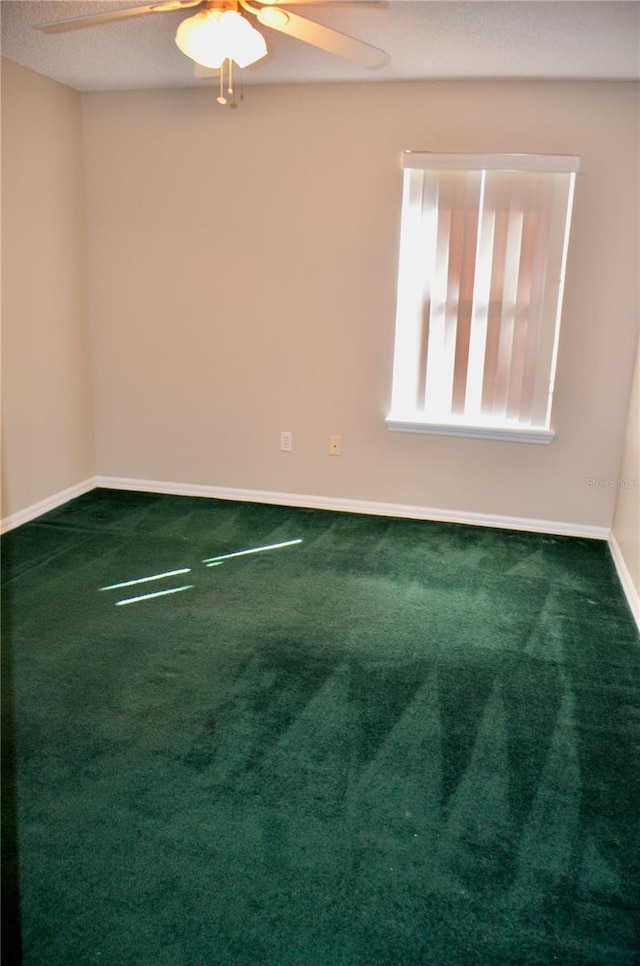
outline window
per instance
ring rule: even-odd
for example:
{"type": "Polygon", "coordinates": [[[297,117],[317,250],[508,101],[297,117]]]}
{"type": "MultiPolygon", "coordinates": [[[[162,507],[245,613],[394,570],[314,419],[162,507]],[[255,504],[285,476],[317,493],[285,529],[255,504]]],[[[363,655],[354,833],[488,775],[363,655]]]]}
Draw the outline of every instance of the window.
{"type": "Polygon", "coordinates": [[[387,422],[389,429],[546,443],[555,437],[550,424],[564,275],[575,177],[580,159],[567,156],[493,155],[477,156],[405,152],[392,402],[387,422]]]}

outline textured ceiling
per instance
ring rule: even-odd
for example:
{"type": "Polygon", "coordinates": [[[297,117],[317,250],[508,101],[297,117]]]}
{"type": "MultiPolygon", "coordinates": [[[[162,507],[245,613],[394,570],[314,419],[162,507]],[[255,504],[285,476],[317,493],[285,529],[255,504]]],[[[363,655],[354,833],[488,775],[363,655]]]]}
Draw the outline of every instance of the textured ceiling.
{"type": "MultiPolygon", "coordinates": [[[[562,0],[492,0],[442,1],[430,0],[390,0],[378,3],[356,2],[293,7],[297,12],[387,50],[391,61],[378,70],[366,70],[261,26],[269,47],[269,57],[243,72],[244,83],[289,83],[456,78],[529,78],[640,79],[640,3],[629,0],[562,0]]],[[[194,77],[193,63],[176,49],[173,39],[178,23],[191,12],[154,14],[59,34],[45,34],[33,28],[37,23],[136,5],[134,0],[1,0],[2,55],[80,91],[189,86],[203,83],[194,77]]]]}

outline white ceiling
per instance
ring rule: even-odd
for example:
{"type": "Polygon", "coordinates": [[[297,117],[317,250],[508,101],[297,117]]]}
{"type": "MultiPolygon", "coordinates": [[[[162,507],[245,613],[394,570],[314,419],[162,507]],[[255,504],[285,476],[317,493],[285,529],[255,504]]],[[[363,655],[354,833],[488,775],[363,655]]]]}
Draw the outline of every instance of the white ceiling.
{"type": "MultiPolygon", "coordinates": [[[[509,78],[640,79],[640,2],[633,0],[538,0],[401,0],[373,3],[362,1],[323,3],[291,9],[388,51],[390,63],[377,70],[366,70],[261,26],[269,47],[268,58],[243,71],[244,83],[285,83],[375,81],[456,78],[509,78]]],[[[193,63],[178,51],[173,40],[178,23],[194,11],[154,14],[60,34],[45,34],[33,28],[35,24],[79,15],[140,5],[137,0],[0,0],[2,55],[80,91],[190,86],[204,83],[194,77],[193,63]]]]}

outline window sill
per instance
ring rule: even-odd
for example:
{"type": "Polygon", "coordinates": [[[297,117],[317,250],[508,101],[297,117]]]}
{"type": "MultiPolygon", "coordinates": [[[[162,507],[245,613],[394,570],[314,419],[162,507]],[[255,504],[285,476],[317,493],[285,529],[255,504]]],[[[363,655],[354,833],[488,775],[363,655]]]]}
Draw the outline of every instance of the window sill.
{"type": "Polygon", "coordinates": [[[525,443],[548,444],[552,442],[555,437],[554,431],[535,427],[494,426],[471,425],[455,423],[438,423],[407,419],[401,419],[390,416],[386,418],[387,428],[392,431],[451,436],[525,443]]]}

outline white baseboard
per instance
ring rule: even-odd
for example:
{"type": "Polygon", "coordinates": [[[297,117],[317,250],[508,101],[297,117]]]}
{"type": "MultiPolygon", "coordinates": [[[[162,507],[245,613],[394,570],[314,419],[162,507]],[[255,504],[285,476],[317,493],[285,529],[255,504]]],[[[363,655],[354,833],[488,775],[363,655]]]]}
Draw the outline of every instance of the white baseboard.
{"type": "Polygon", "coordinates": [[[96,477],[96,485],[101,487],[128,490],[134,490],[164,494],[181,495],[338,511],[472,525],[606,540],[609,536],[609,528],[554,521],[475,513],[428,507],[266,491],[249,490],[232,488],[108,477],[96,477]]]}
{"type": "Polygon", "coordinates": [[[5,533],[23,524],[27,523],[77,497],[82,495],[94,489],[97,485],[96,478],[93,477],[65,489],[5,518],[0,521],[0,533],[5,533]]]}
{"type": "Polygon", "coordinates": [[[640,630],[640,595],[635,585],[627,566],[619,545],[614,534],[611,533],[608,540],[609,547],[617,573],[631,611],[639,630],[640,630]]]}
{"type": "Polygon", "coordinates": [[[478,513],[430,507],[268,491],[101,476],[97,476],[70,487],[2,520],[0,526],[2,533],[35,519],[41,515],[97,487],[164,494],[189,496],[328,510],[469,525],[607,540],[610,535],[609,528],[574,523],[478,513]]]}

